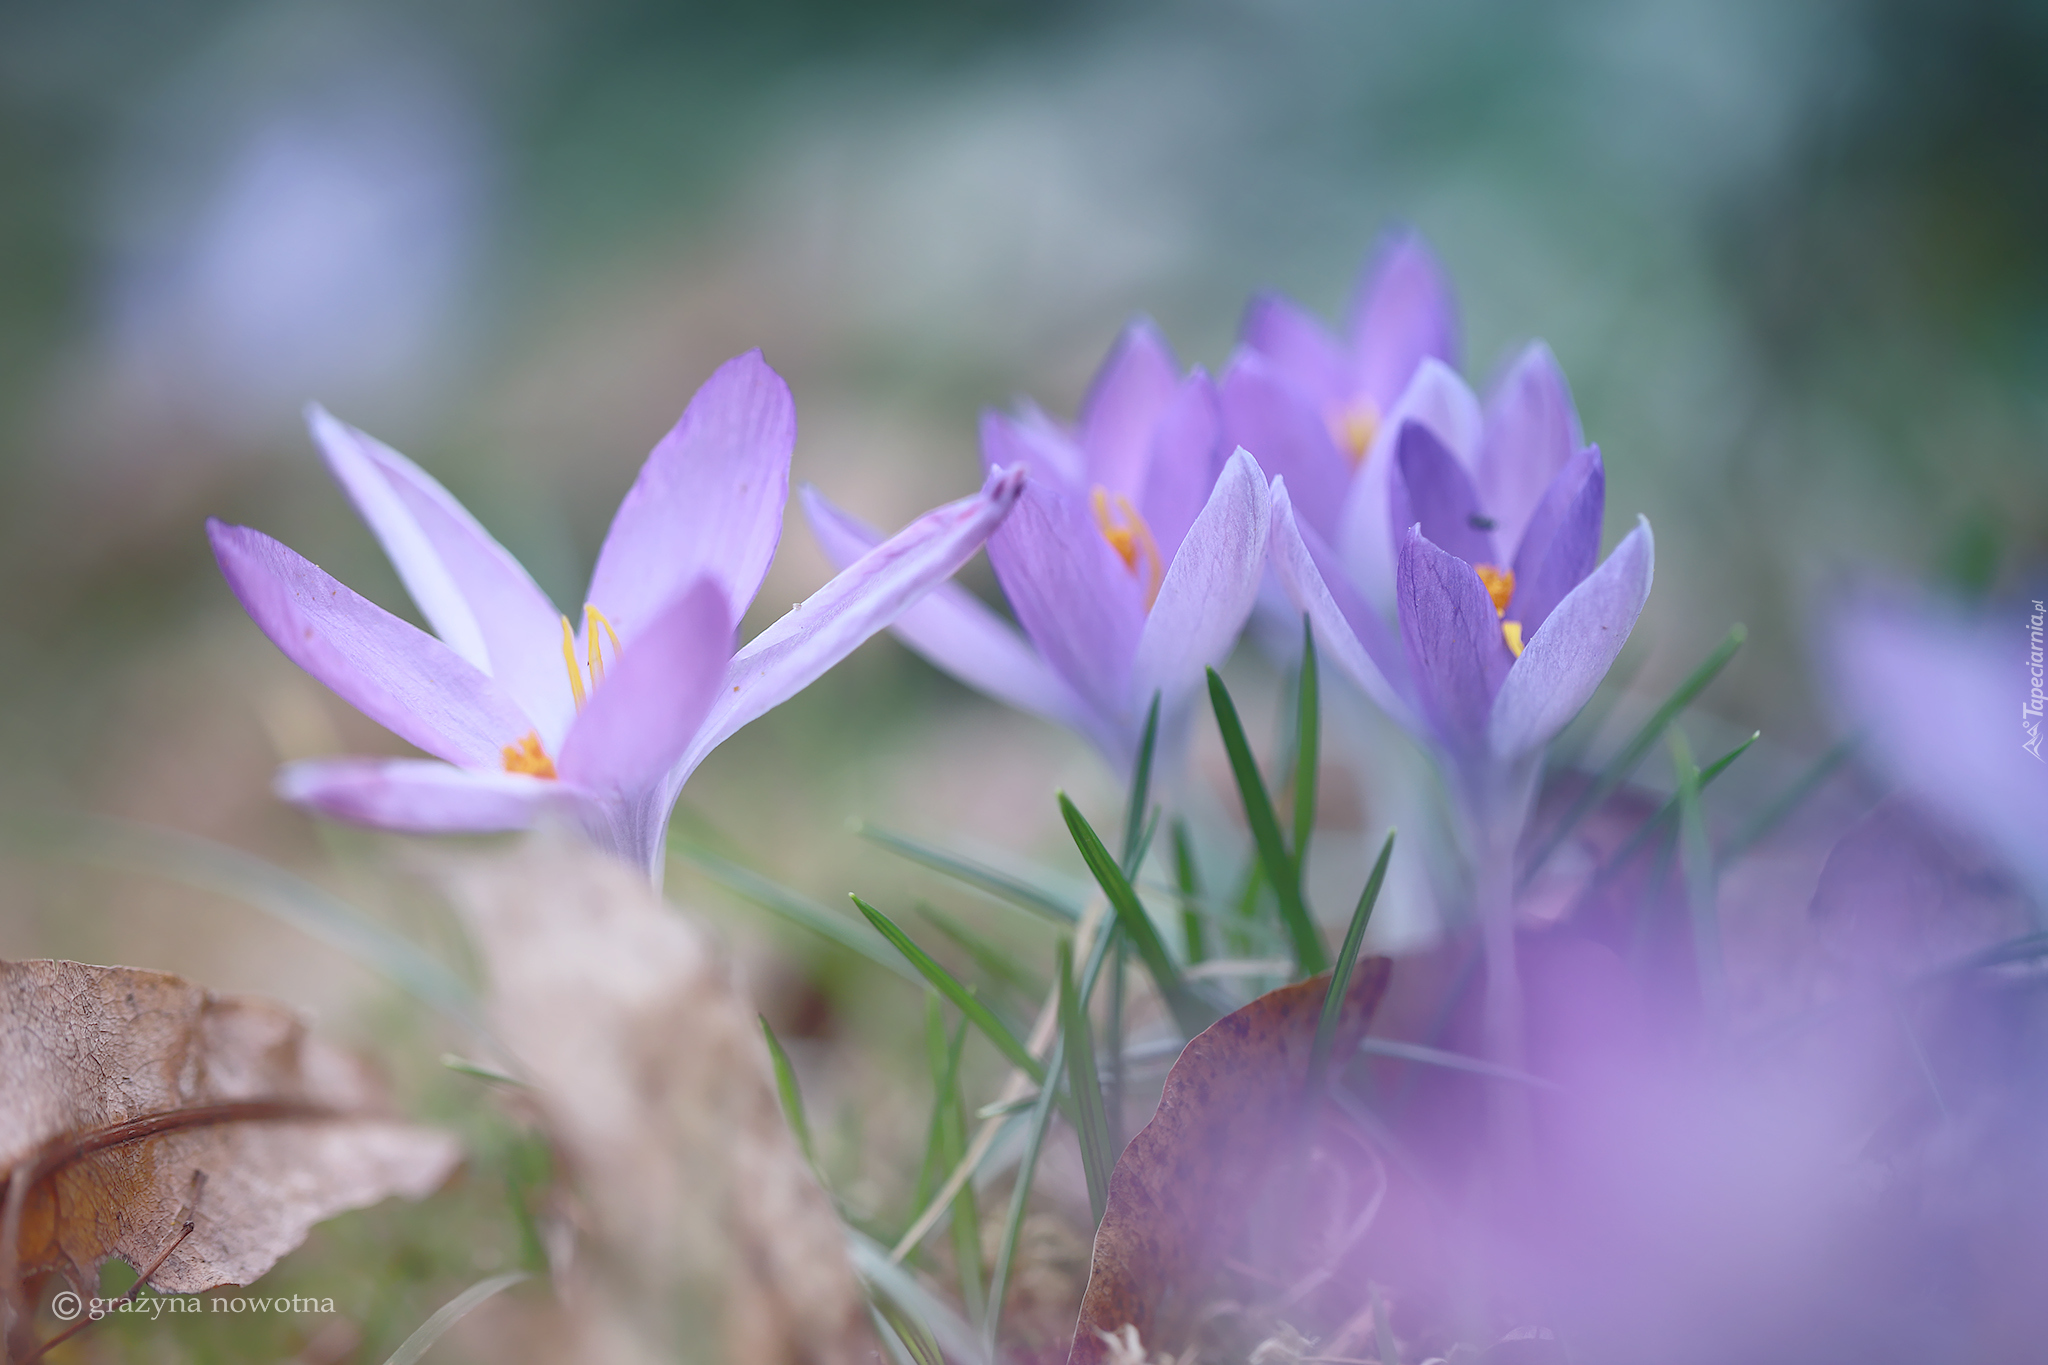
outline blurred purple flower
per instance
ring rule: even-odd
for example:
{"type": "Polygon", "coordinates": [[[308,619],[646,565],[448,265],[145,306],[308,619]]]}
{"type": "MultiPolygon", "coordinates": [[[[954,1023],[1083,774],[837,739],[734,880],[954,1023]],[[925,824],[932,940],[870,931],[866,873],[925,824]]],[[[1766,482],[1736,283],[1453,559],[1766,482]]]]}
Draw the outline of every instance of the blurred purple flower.
{"type": "MultiPolygon", "coordinates": [[[[988,541],[989,558],[1023,633],[956,584],[943,587],[896,622],[895,632],[934,664],[999,701],[1069,726],[1090,739],[1120,773],[1131,770],[1154,693],[1161,697],[1162,752],[1171,753],[1204,670],[1227,654],[1251,610],[1265,565],[1270,511],[1266,478],[1242,449],[1224,461],[1214,385],[1198,368],[1183,378],[1169,349],[1148,322],[1127,329],[1099,372],[1071,431],[1029,406],[1017,417],[988,413],[982,424],[983,459],[987,468],[1022,467],[1032,476],[1014,513],[988,541]]],[[[876,534],[806,487],[803,498],[813,528],[831,559],[844,565],[877,540],[876,534]]]]}
{"type": "Polygon", "coordinates": [[[284,798],[341,819],[416,832],[483,832],[524,828],[545,812],[572,820],[596,843],[660,879],[669,810],[688,775],[724,739],[811,682],[968,559],[1018,499],[1025,475],[992,469],[981,493],[924,515],[734,653],[733,629],[760,586],[778,542],[796,428],[792,400],[782,379],[754,351],[722,365],[655,449],[619,508],[599,555],[579,629],[559,614],[525,571],[437,482],[396,452],[314,408],[310,423],[326,461],[391,558],[437,639],[375,606],[276,541],[248,528],[210,521],[207,529],[222,570],[245,609],[286,655],[368,716],[436,758],[317,760],[288,765],[277,785],[284,798]]]}

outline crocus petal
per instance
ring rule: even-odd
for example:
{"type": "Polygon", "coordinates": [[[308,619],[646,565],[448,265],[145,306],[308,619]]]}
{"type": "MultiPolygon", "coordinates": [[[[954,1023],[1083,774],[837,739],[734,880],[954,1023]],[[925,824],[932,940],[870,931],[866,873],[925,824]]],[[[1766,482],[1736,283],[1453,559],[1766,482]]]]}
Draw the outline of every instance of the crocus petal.
{"type": "Polygon", "coordinates": [[[1239,333],[1243,345],[1267,357],[1277,369],[1303,388],[1317,404],[1336,407],[1355,397],[1349,363],[1339,340],[1318,320],[1283,297],[1268,293],[1255,296],[1248,305],[1239,333]]]}
{"type": "Polygon", "coordinates": [[[1296,608],[1308,616],[1318,651],[1351,677],[1383,711],[1404,725],[1413,726],[1414,713],[1401,692],[1406,669],[1382,618],[1348,584],[1328,547],[1318,545],[1314,529],[1298,524],[1285,481],[1276,479],[1271,490],[1272,507],[1270,557],[1279,581],[1296,608]]]}
{"type": "Polygon", "coordinates": [[[1013,513],[988,540],[988,555],[1017,620],[1048,665],[1093,709],[1106,716],[1120,712],[1127,698],[1130,668],[1146,617],[1142,558],[1135,573],[1109,544],[1084,498],[1032,482],[1025,487],[1013,513]]]}
{"type": "Polygon", "coordinates": [[[1231,457],[1167,571],[1157,599],[1142,628],[1132,672],[1133,723],[1138,725],[1154,691],[1163,693],[1169,708],[1196,685],[1205,670],[1228,654],[1252,609],[1266,562],[1272,508],[1265,477],[1253,458],[1241,449],[1231,457]]]}
{"type": "Polygon", "coordinates": [[[1171,350],[1150,320],[1139,318],[1126,328],[1096,376],[1079,412],[1079,442],[1086,458],[1089,482],[1134,499],[1144,487],[1155,425],[1179,385],[1179,369],[1171,350]]]}
{"type": "Polygon", "coordinates": [[[625,796],[654,790],[694,739],[721,685],[732,653],[734,623],[722,583],[707,576],[698,580],[652,618],[610,665],[569,730],[558,759],[560,775],[604,797],[625,796]]]}
{"type": "MultiPolygon", "coordinates": [[[[905,611],[890,629],[912,649],[965,684],[1009,706],[1087,732],[1091,714],[1016,628],[958,584],[942,582],[923,600],[905,611]]],[[[836,567],[844,570],[884,540],[877,531],[828,502],[815,488],[805,484],[798,494],[815,535],[836,567]]]]}
{"type": "Polygon", "coordinates": [[[251,529],[209,519],[207,531],[222,572],[248,614],[285,655],[370,718],[426,752],[466,767],[496,769],[502,765],[503,749],[534,729],[534,724],[503,689],[441,641],[382,610],[277,541],[251,529]]]}
{"type": "Polygon", "coordinates": [[[1511,658],[1502,639],[1496,612],[1483,584],[1469,563],[1439,548],[1412,526],[1404,536],[1398,568],[1399,620],[1420,706],[1449,748],[1460,758],[1472,756],[1483,742],[1494,697],[1511,658]]]}
{"type": "Polygon", "coordinates": [[[1089,474],[1085,460],[1070,433],[1030,402],[1024,400],[1015,416],[991,410],[983,412],[980,427],[980,443],[984,476],[1007,469],[1025,469],[1032,483],[1085,495],[1089,489],[1089,474]]]}
{"type": "Polygon", "coordinates": [[[1490,528],[1467,470],[1426,425],[1413,422],[1405,424],[1397,439],[1395,469],[1390,495],[1392,521],[1390,534],[1419,523],[1422,534],[1437,546],[1470,564],[1501,565],[1490,528]]]}
{"type": "Polygon", "coordinates": [[[1515,588],[1506,616],[1519,621],[1526,639],[1534,634],[1558,603],[1591,572],[1597,561],[1604,507],[1604,467],[1597,447],[1590,447],[1573,457],[1554,479],[1529,521],[1514,558],[1515,588]]]}
{"type": "Polygon", "coordinates": [[[544,737],[559,738],[571,711],[572,699],[559,649],[558,613],[524,569],[442,485],[398,452],[313,405],[306,416],[326,463],[379,540],[421,612],[448,646],[499,683],[537,724],[544,737]]]}
{"type": "Polygon", "coordinates": [[[707,574],[723,584],[731,618],[738,621],[754,598],[779,540],[796,431],[793,401],[785,382],[753,351],[726,362],[698,389],[675,427],[657,444],[617,511],[597,560],[588,600],[606,615],[626,643],[690,583],[707,574]]]}
{"type": "Polygon", "coordinates": [[[1434,358],[1455,369],[1460,349],[1456,308],[1447,276],[1420,234],[1401,230],[1384,237],[1353,301],[1347,329],[1354,356],[1353,385],[1384,410],[1400,397],[1424,358],[1434,358]]]}
{"type": "Polygon", "coordinates": [[[1210,496],[1222,466],[1221,423],[1215,385],[1199,367],[1181,381],[1159,413],[1153,430],[1145,480],[1135,502],[1150,528],[1162,557],[1170,562],[1210,496]]]}
{"type": "Polygon", "coordinates": [[[1523,350],[1489,394],[1475,477],[1487,512],[1497,520],[1500,545],[1513,546],[1519,542],[1530,517],[1556,475],[1584,445],[1568,384],[1548,347],[1537,341],[1523,350]]]}
{"type": "Polygon", "coordinates": [[[1342,508],[1353,477],[1353,467],[1332,438],[1329,422],[1315,399],[1261,352],[1243,347],[1233,356],[1219,384],[1225,438],[1250,452],[1266,472],[1303,496],[1300,515],[1328,541],[1336,536],[1342,508]]]}
{"type": "Polygon", "coordinates": [[[1649,522],[1642,518],[1602,564],[1566,596],[1527,642],[1501,685],[1488,726],[1490,747],[1501,760],[1512,763],[1548,742],[1569,723],[1594,692],[1622,648],[1648,596],[1654,576],[1654,542],[1649,522]]]}
{"type": "Polygon", "coordinates": [[[1470,466],[1483,428],[1478,398],[1455,372],[1432,357],[1419,364],[1414,378],[1383,421],[1345,500],[1334,543],[1354,583],[1377,608],[1390,614],[1393,610],[1398,538],[1390,519],[1390,500],[1397,436],[1412,422],[1428,427],[1451,453],[1470,466]]]}
{"type": "Polygon", "coordinates": [[[1017,505],[1026,485],[1023,470],[992,473],[979,493],[926,513],[840,574],[742,648],[732,660],[717,697],[695,742],[670,774],[669,786],[676,788],[703,757],[741,727],[796,694],[964,565],[1017,505]]]}
{"type": "Polygon", "coordinates": [[[387,829],[418,833],[490,833],[528,828],[544,810],[573,807],[586,801],[584,794],[561,783],[519,774],[468,770],[429,760],[359,758],[303,761],[286,765],[277,775],[273,788],[282,799],[335,819],[387,829]]]}

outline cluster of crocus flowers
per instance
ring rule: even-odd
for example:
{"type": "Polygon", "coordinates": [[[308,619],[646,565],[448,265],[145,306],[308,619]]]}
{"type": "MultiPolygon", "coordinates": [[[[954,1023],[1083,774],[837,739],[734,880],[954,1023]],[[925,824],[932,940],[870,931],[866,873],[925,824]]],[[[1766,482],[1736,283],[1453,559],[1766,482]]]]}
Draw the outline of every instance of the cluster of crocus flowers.
{"type": "MultiPolygon", "coordinates": [[[[1226,458],[1214,385],[1200,369],[1185,374],[1149,322],[1129,326],[1097,375],[1072,429],[1029,407],[1017,416],[989,413],[982,424],[982,457],[987,468],[1024,468],[1031,477],[1013,513],[989,539],[989,559],[1022,633],[957,585],[941,589],[900,618],[895,633],[936,665],[1000,701],[1066,725],[1090,739],[1119,773],[1131,770],[1154,696],[1160,700],[1164,752],[1171,753],[1205,669],[1229,652],[1253,607],[1266,563],[1270,491],[1258,463],[1241,449],[1226,458]]],[[[820,541],[834,561],[850,564],[878,536],[808,489],[805,505],[820,541]]]]}
{"type": "Polygon", "coordinates": [[[991,469],[980,493],[930,512],[857,561],[735,653],[734,628],[761,585],[778,544],[796,430],[790,390],[755,351],[726,363],[702,386],[677,424],[655,448],[617,512],[600,552],[579,622],[560,615],[522,567],[437,482],[400,454],[315,409],[312,432],[329,466],[384,547],[434,634],[423,632],[364,599],[277,541],[249,528],[210,521],[208,531],[221,569],[249,614],[285,654],[351,704],[432,758],[356,758],[293,763],[278,776],[285,798],[334,817],[417,833],[519,830],[552,813],[660,881],[668,816],[683,783],[710,751],[743,726],[802,689],[969,559],[1019,498],[1024,473],[991,469]]]}

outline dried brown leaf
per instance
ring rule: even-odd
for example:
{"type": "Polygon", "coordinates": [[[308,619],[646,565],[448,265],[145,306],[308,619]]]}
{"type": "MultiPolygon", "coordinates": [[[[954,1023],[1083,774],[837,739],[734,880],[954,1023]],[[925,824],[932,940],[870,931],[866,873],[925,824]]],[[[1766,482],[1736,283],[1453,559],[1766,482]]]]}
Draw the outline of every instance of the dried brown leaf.
{"type": "MultiPolygon", "coordinates": [[[[1245,1226],[1268,1176],[1287,1161],[1301,1131],[1309,1057],[1329,981],[1327,974],[1274,990],[1225,1017],[1191,1041],[1167,1075],[1156,1116],[1127,1146],[1112,1172],[1105,1214],[1096,1236],[1090,1272],[1068,1365],[1108,1365],[1108,1341],[1129,1327],[1154,1348],[1174,1334],[1161,1331],[1161,1307],[1174,1298],[1185,1308],[1245,1226]]],[[[1389,959],[1361,959],[1349,984],[1334,1039],[1333,1057],[1347,1057],[1363,1036],[1390,977],[1389,959]]]]}
{"type": "Polygon", "coordinates": [[[40,960],[0,963],[0,1162],[18,1219],[17,1268],[22,1279],[60,1271],[81,1294],[95,1293],[101,1263],[115,1255],[142,1269],[157,1259],[189,1220],[193,1227],[150,1278],[160,1291],[186,1292],[253,1281],[302,1240],[315,1222],[396,1194],[418,1199],[444,1181],[461,1154],[451,1135],[394,1121],[372,1076],[354,1059],[311,1038],[301,1018],[281,1004],[259,998],[219,995],[165,972],[40,960]]]}

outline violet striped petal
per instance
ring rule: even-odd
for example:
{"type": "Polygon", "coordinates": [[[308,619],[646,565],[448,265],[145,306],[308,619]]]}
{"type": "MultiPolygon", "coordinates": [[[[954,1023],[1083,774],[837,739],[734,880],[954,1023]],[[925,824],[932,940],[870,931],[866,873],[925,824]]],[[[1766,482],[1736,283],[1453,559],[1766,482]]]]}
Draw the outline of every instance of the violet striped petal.
{"type": "Polygon", "coordinates": [[[1145,486],[1156,423],[1179,386],[1179,367],[1169,347],[1149,319],[1139,318],[1128,325],[1097,373],[1079,412],[1078,437],[1085,458],[1088,482],[1135,499],[1145,486]]]}
{"type": "Polygon", "coordinates": [[[699,579],[653,617],[606,667],[602,683],[595,685],[564,740],[557,764],[560,776],[607,799],[654,791],[694,740],[720,688],[732,655],[734,623],[722,583],[708,576],[699,579]]]}
{"type": "Polygon", "coordinates": [[[1531,637],[1500,687],[1488,726],[1489,745],[1498,759],[1511,764],[1549,742],[1580,710],[1603,679],[1625,643],[1647,599],[1654,578],[1654,542],[1648,520],[1639,518],[1637,527],[1616,546],[1607,559],[1564,598],[1531,637]]]}
{"type": "Polygon", "coordinates": [[[1440,548],[1472,565],[1502,566],[1489,520],[1480,504],[1468,472],[1426,425],[1409,421],[1397,436],[1395,469],[1390,490],[1391,534],[1419,523],[1423,535],[1440,548]]]}
{"type": "Polygon", "coordinates": [[[1421,236],[1411,231],[1397,231],[1384,236],[1353,300],[1346,325],[1354,360],[1351,384],[1385,411],[1401,396],[1424,359],[1433,358],[1455,369],[1459,362],[1460,343],[1456,307],[1446,274],[1421,236]]]}
{"type": "Polygon", "coordinates": [[[526,829],[545,811],[571,811],[589,804],[586,794],[559,782],[517,774],[469,770],[430,760],[348,758],[295,762],[280,769],[273,784],[279,798],[328,817],[352,823],[415,833],[491,833],[526,829]]]}
{"type": "Polygon", "coordinates": [[[1512,659],[1503,640],[1496,611],[1472,565],[1435,545],[1413,526],[1404,535],[1397,579],[1400,626],[1420,707],[1448,748],[1460,759],[1472,758],[1484,745],[1495,695],[1512,659]]]}
{"type": "Polygon", "coordinates": [[[599,554],[587,600],[605,613],[626,645],[687,585],[706,574],[720,580],[733,621],[742,617],[758,590],[779,540],[796,429],[793,401],[787,386],[756,350],[727,361],[697,390],[677,424],[655,447],[619,507],[599,554]]]}
{"type": "Polygon", "coordinates": [[[206,529],[222,573],[249,615],[286,656],[364,714],[422,750],[467,768],[498,769],[505,749],[536,728],[507,692],[447,645],[368,601],[277,541],[254,530],[209,519],[206,529]]]}
{"type": "Polygon", "coordinates": [[[1269,553],[1277,577],[1293,605],[1308,616],[1320,654],[1336,663],[1386,714],[1412,730],[1416,717],[1404,694],[1407,665],[1384,622],[1344,578],[1332,552],[1320,544],[1312,528],[1298,523],[1285,482],[1276,478],[1271,489],[1272,514],[1269,553]]]}
{"type": "Polygon", "coordinates": [[[1605,500],[1604,467],[1597,447],[1587,447],[1561,469],[1531,517],[1514,558],[1515,587],[1506,617],[1520,621],[1525,640],[1534,634],[1558,603],[1591,572],[1597,562],[1605,500]]]}
{"type": "Polygon", "coordinates": [[[1487,399],[1484,431],[1478,451],[1475,479],[1485,506],[1498,523],[1501,546],[1518,545],[1528,521],[1558,473],[1585,444],[1567,381],[1548,347],[1538,341],[1525,348],[1501,377],[1487,399]]]}

